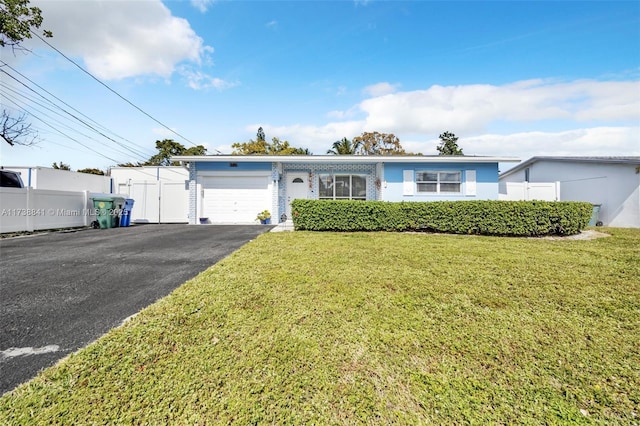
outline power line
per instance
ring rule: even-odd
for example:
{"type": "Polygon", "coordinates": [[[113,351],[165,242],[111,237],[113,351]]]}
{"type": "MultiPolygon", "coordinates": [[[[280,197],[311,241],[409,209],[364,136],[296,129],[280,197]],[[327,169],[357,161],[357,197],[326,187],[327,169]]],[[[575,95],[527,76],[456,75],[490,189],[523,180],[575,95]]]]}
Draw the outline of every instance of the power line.
{"type": "Polygon", "coordinates": [[[171,132],[188,142],[194,146],[198,146],[196,144],[184,136],[180,134],[155,118],[120,94],[89,72],[76,62],[70,58],[31,29],[31,33],[34,35],[47,45],[54,50],[71,63],[94,80],[117,96],[124,101],[152,120],[171,132]]]}
{"type": "MultiPolygon", "coordinates": [[[[26,80],[55,99],[74,111],[92,122],[97,126],[119,138],[143,150],[146,150],[146,148],[127,139],[119,135],[107,128],[72,106],[67,103],[63,100],[59,98],[14,68],[10,65],[3,61],[0,61],[1,63],[26,80]]],[[[42,94],[37,94],[44,99],[46,99],[42,94]]],[[[46,100],[53,105],[56,105],[49,100],[46,100]]],[[[19,82],[21,84],[26,87],[25,83],[19,82]]],[[[32,91],[35,92],[32,88],[27,88],[32,91]]],[[[15,80],[18,81],[15,77],[11,77],[15,80]]],[[[144,156],[148,153],[143,153],[144,156]]],[[[63,108],[56,106],[61,109],[63,108]]]]}
{"type": "MultiPolygon", "coordinates": [[[[100,143],[100,141],[91,136],[84,133],[78,129],[55,118],[36,108],[36,105],[63,119],[70,119],[57,110],[58,109],[75,119],[75,117],[63,109],[46,99],[49,104],[43,103],[34,98],[27,95],[12,87],[0,81],[0,92],[7,99],[13,102],[16,106],[29,114],[33,114],[28,109],[26,105],[20,105],[16,97],[19,96],[31,103],[33,108],[40,114],[46,117],[64,127],[96,142],[100,143]]],[[[144,158],[145,154],[138,153],[120,142],[113,141],[119,146],[127,150],[127,152],[112,148],[121,154],[126,155],[134,154],[140,158],[144,158]]],[[[79,122],[84,125],[90,130],[95,131],[100,137],[104,135],[85,123],[81,121],[79,122]]]]}
{"type": "MultiPolygon", "coordinates": [[[[4,98],[23,111],[57,133],[77,143],[92,152],[117,163],[120,162],[96,150],[74,138],[64,131],[61,130],[61,127],[67,130],[75,132],[86,138],[99,142],[94,138],[81,132],[77,129],[73,128],[48,114],[36,108],[29,110],[26,106],[21,104],[14,96],[4,91],[4,92],[0,90],[0,93],[3,93],[4,98]]],[[[112,147],[110,148],[121,155],[131,155],[112,147]]],[[[39,105],[51,112],[60,116],[60,114],[45,106],[39,105]]]]}
{"type": "MultiPolygon", "coordinates": [[[[44,124],[57,133],[66,137],[87,149],[105,158],[115,161],[115,160],[98,152],[68,135],[52,124],[54,122],[67,129],[77,133],[96,142],[101,142],[91,136],[84,134],[80,130],[73,128],[32,105],[29,107],[37,112],[37,115],[15,96],[18,96],[64,119],[69,119],[66,116],[15,88],[8,85],[4,82],[0,81],[0,92],[6,100],[44,124]],[[46,118],[51,122],[45,122],[42,117],[46,118]]],[[[40,94],[37,94],[50,104],[66,113],[66,111],[40,94]]],[[[130,155],[134,151],[124,152],[113,147],[109,148],[122,155],[130,155]]],[[[156,179],[156,175],[143,171],[137,170],[140,173],[156,179]]],[[[50,141],[51,142],[69,149],[73,149],[71,147],[50,141]]],[[[177,175],[178,171],[171,169],[166,170],[177,175]]],[[[147,158],[143,156],[137,157],[144,162],[147,158]]],[[[32,91],[33,90],[20,81],[18,82],[32,91]]],[[[116,163],[125,163],[122,161],[116,161],[116,163]]],[[[160,167],[150,165],[147,167],[160,167]]],[[[38,130],[42,133],[42,128],[38,130]]]]}
{"type": "Polygon", "coordinates": [[[48,127],[49,127],[63,136],[64,136],[77,143],[92,152],[113,162],[118,163],[118,161],[99,152],[88,146],[84,144],[78,140],[54,127],[39,117],[31,113],[30,115],[41,122],[48,127]]]}
{"type": "MultiPolygon", "coordinates": [[[[56,123],[66,129],[75,132],[84,137],[100,143],[97,139],[78,130],[41,110],[40,110],[32,105],[31,108],[37,112],[40,116],[49,119],[47,126],[66,136],[58,127],[54,127],[52,123],[56,123]]],[[[0,93],[2,93],[5,99],[11,102],[17,107],[21,109],[30,115],[36,117],[36,115],[17,99],[14,95],[9,93],[4,89],[0,87],[0,93]]],[[[34,104],[62,118],[67,118],[48,106],[36,101],[26,98],[34,104]]],[[[134,151],[126,152],[113,147],[109,147],[114,151],[122,155],[129,156],[134,151]]],[[[43,121],[42,117],[37,119],[43,121]]],[[[0,86],[4,86],[2,83],[0,86]]],[[[11,90],[13,89],[9,88],[7,89],[11,90]]]]}
{"type": "MultiPolygon", "coordinates": [[[[55,104],[41,94],[36,91],[10,74],[5,71],[4,69],[0,68],[0,72],[5,74],[27,89],[39,96],[52,105],[94,132],[107,139],[126,149],[135,155],[141,157],[142,157],[146,154],[139,152],[141,151],[136,151],[108,136],[77,116],[55,104]]],[[[41,106],[48,109],[53,112],[53,111],[46,107],[42,105],[41,106]]],[[[82,135],[86,137],[88,135],[82,135]]],[[[33,101],[31,102],[38,103],[33,101]]]]}

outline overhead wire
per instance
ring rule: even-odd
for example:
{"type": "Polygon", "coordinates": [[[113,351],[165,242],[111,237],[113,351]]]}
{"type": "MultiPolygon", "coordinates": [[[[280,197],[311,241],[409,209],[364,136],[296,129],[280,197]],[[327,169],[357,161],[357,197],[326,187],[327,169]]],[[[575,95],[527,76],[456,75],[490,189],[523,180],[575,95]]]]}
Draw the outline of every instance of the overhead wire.
{"type": "MultiPolygon", "coordinates": [[[[7,88],[11,90],[15,93],[14,89],[0,81],[0,93],[2,93],[5,99],[21,110],[33,117],[54,132],[60,135],[64,136],[70,140],[79,144],[92,152],[117,163],[122,163],[122,161],[117,161],[112,158],[101,153],[80,142],[66,133],[56,126],[51,123],[54,122],[71,131],[76,132],[94,141],[99,141],[91,136],[87,135],[40,110],[32,105],[28,107],[15,97],[14,94],[5,92],[7,88]],[[46,117],[49,121],[45,121],[42,117],[46,117]],[[33,110],[37,111],[34,114],[33,110]]],[[[27,99],[43,108],[60,117],[64,117],[58,112],[49,107],[27,97],[27,99]]],[[[137,169],[137,173],[148,176],[156,180],[158,178],[156,174],[143,170],[137,169]]],[[[68,146],[51,141],[48,142],[70,149],[74,149],[68,146]]],[[[114,148],[110,148],[125,156],[130,154],[114,148]]],[[[164,169],[175,174],[179,174],[179,172],[173,169],[164,169]]],[[[142,158],[143,162],[147,158],[142,158]]],[[[147,166],[150,167],[159,167],[157,166],[147,166]]]]}
{"type": "Polygon", "coordinates": [[[54,50],[84,73],[131,106],[170,132],[186,141],[192,145],[197,147],[197,144],[152,116],[148,113],[120,94],[80,65],[72,59],[70,58],[38,34],[31,29],[31,33],[41,40],[44,43],[54,50]]]}
{"type": "MultiPolygon", "coordinates": [[[[3,96],[15,105],[30,115],[36,116],[30,108],[34,109],[36,111],[40,118],[45,117],[49,120],[48,127],[53,128],[60,133],[60,128],[51,123],[56,123],[60,126],[71,132],[75,132],[84,137],[99,143],[100,141],[92,136],[82,132],[76,128],[74,128],[49,114],[37,108],[33,105],[28,107],[20,103],[13,94],[11,94],[0,88],[0,93],[3,93],[3,96]]],[[[51,113],[63,118],[58,112],[47,106],[32,100],[33,103],[50,112],[51,113]]],[[[122,155],[128,156],[132,153],[117,148],[111,147],[112,150],[122,155]]]]}
{"type": "MultiPolygon", "coordinates": [[[[10,99],[14,96],[6,96],[5,92],[5,98],[14,104],[18,108],[22,110],[26,113],[31,117],[37,120],[55,132],[80,145],[90,151],[102,157],[114,162],[118,163],[118,161],[113,158],[108,156],[103,153],[96,150],[68,134],[64,132],[52,124],[48,121],[44,119],[39,115],[33,113],[33,111],[30,111],[14,99],[10,99]]],[[[46,117],[49,119],[58,122],[58,121],[49,116],[46,117]]],[[[71,130],[78,131],[73,129],[71,130]]]]}
{"type": "MultiPolygon", "coordinates": [[[[6,66],[21,77],[29,82],[38,88],[77,113],[84,117],[98,127],[127,142],[141,149],[146,149],[146,148],[119,135],[99,123],[77,109],[70,105],[29,78],[14,68],[10,65],[3,61],[0,61],[3,65],[1,66],[6,66]]],[[[53,104],[54,104],[51,100],[47,100],[53,104]]],[[[40,93],[39,95],[43,97],[40,93]]],[[[33,91],[33,89],[29,89],[33,91]]]]}
{"type": "MultiPolygon", "coordinates": [[[[2,62],[3,66],[7,67],[24,79],[53,98],[72,110],[92,123],[91,127],[95,126],[105,132],[110,133],[115,137],[127,142],[134,146],[130,148],[126,147],[132,152],[144,156],[148,155],[148,151],[143,147],[130,140],[119,135],[80,111],[67,103],[17,70],[6,63],[2,62]]],[[[43,95],[32,88],[28,88],[31,92],[35,93],[50,104],[71,116],[71,113],[65,110],[50,99],[48,99],[43,95]]],[[[21,96],[28,97],[28,96],[21,92],[21,96]]],[[[115,141],[119,144],[125,148],[124,144],[115,141]]],[[[25,83],[20,82],[24,87],[25,83]]]]}
{"type": "MultiPolygon", "coordinates": [[[[86,149],[118,164],[122,162],[79,141],[76,137],[72,137],[69,132],[75,132],[83,137],[99,143],[103,142],[94,137],[83,132],[79,128],[70,126],[69,122],[74,123],[71,119],[52,107],[16,91],[15,89],[3,84],[0,89],[4,99],[26,114],[33,117],[40,123],[57,134],[65,137],[72,141],[77,143],[86,149]]],[[[127,158],[135,157],[142,160],[144,157],[138,153],[130,151],[125,145],[119,144],[115,147],[102,144],[102,151],[110,150],[127,158]]],[[[42,127],[36,127],[39,133],[42,132],[42,127]]],[[[58,107],[54,103],[53,107],[58,107]]]]}
{"type": "Polygon", "coordinates": [[[49,123],[38,116],[31,113],[29,115],[39,121],[46,126],[50,128],[61,135],[77,143],[92,152],[104,158],[114,162],[118,164],[118,161],[88,146],[81,142],[77,139],[65,133],[53,126],[49,123]]]}
{"type": "MultiPolygon", "coordinates": [[[[54,122],[67,129],[75,132],[94,141],[99,142],[98,140],[77,130],[36,108],[32,106],[30,107],[36,110],[37,114],[35,114],[28,107],[16,100],[16,98],[4,91],[5,98],[13,103],[18,108],[24,111],[38,120],[57,133],[66,137],[73,141],[78,143],[85,148],[105,158],[115,161],[113,158],[103,155],[95,150],[80,142],[51,123],[54,122]],[[48,123],[44,121],[43,116],[52,121],[48,122],[48,123]]],[[[63,117],[60,113],[41,103],[26,96],[25,97],[29,100],[54,114],[58,116],[63,117]]],[[[157,176],[151,173],[142,170],[138,170],[139,173],[152,177],[156,180],[157,176]]],[[[110,148],[122,155],[129,155],[131,154],[114,148],[110,148]]],[[[0,82],[0,87],[4,86],[16,93],[15,89],[8,86],[4,83],[0,82]]],[[[137,158],[143,162],[148,158],[142,156],[137,158]]],[[[170,169],[167,170],[173,173],[178,173],[177,171],[170,169]]],[[[66,148],[70,148],[64,145],[57,144],[66,148]]],[[[124,163],[121,161],[116,161],[116,163],[124,163]]]]}
{"type": "MultiPolygon", "coordinates": [[[[145,148],[119,135],[87,116],[27,77],[5,62],[1,61],[0,71],[43,99],[49,104],[58,109],[87,128],[130,152],[124,153],[120,149],[109,148],[119,153],[129,156],[133,153],[135,157],[140,158],[144,161],[147,157],[142,156],[148,155],[137,149],[122,143],[104,133],[109,133],[140,149],[145,148]],[[73,114],[23,82],[3,69],[5,66],[12,71],[76,113],[73,114]],[[86,120],[79,118],[83,116],[86,120]]],[[[134,108],[164,128],[192,145],[197,146],[194,142],[169,127],[121,95],[70,58],[54,46],[32,31],[35,36],[94,80],[134,108]]],[[[87,149],[117,164],[123,163],[99,152],[88,146],[42,119],[41,115],[49,118],[67,129],[78,133],[95,141],[97,140],[49,116],[45,113],[36,109],[39,115],[35,115],[13,97],[12,103],[55,132],[66,137],[87,149]]],[[[60,113],[55,111],[14,88],[4,84],[5,90],[10,90],[18,96],[22,97],[59,116],[60,113]]],[[[216,152],[221,153],[216,148],[216,152]]],[[[142,172],[151,176],[151,174],[142,172]]]]}
{"type": "MultiPolygon", "coordinates": [[[[138,150],[130,148],[130,147],[118,141],[99,130],[94,126],[81,118],[58,105],[52,102],[41,94],[4,70],[5,69],[0,68],[0,72],[4,73],[31,92],[35,94],[63,113],[80,123],[85,127],[132,153],[137,157],[143,158],[145,154],[138,150]]],[[[37,101],[30,99],[35,104],[37,101]]],[[[46,108],[53,112],[50,108],[46,108]]],[[[88,135],[82,134],[86,137],[88,135]]],[[[44,107],[41,103],[40,105],[44,107]]]]}

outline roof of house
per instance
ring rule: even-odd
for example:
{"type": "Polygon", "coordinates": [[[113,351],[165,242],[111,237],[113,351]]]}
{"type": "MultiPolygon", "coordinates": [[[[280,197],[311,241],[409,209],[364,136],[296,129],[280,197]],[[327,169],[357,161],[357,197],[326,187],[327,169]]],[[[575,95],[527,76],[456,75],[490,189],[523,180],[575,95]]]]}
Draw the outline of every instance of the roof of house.
{"type": "Polygon", "coordinates": [[[383,156],[353,155],[293,155],[289,156],[265,155],[210,155],[208,156],[178,156],[172,157],[171,161],[179,161],[184,163],[197,162],[267,162],[290,163],[366,163],[371,164],[382,163],[476,163],[517,162],[521,161],[519,158],[509,157],[459,156],[383,156]]]}
{"type": "Polygon", "coordinates": [[[543,161],[571,163],[588,163],[611,164],[621,164],[640,165],[640,156],[559,156],[534,156],[499,175],[501,178],[519,171],[537,162],[543,161]]]}

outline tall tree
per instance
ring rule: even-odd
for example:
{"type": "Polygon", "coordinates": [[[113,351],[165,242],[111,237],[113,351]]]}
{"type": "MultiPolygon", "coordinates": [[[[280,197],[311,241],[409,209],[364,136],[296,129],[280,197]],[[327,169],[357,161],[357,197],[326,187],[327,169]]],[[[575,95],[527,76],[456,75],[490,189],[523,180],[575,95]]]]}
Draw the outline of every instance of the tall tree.
{"type": "Polygon", "coordinates": [[[171,139],[156,140],[156,149],[159,151],[143,164],[147,166],[160,166],[179,165],[179,162],[171,162],[170,159],[172,156],[185,155],[206,155],[206,148],[202,145],[198,145],[187,149],[181,144],[171,139]]]}
{"type": "MultiPolygon", "coordinates": [[[[19,48],[22,40],[32,38],[32,29],[39,29],[43,20],[40,7],[29,7],[29,0],[0,0],[0,47],[10,46],[14,48],[19,48]]],[[[52,37],[51,31],[43,30],[43,37],[52,37]]]]}
{"type": "Polygon", "coordinates": [[[456,156],[460,156],[464,155],[462,149],[457,145],[458,137],[454,136],[456,134],[446,131],[444,133],[439,135],[440,140],[441,140],[440,144],[437,148],[439,155],[456,156]]]}
{"type": "Polygon", "coordinates": [[[139,162],[135,163],[129,162],[125,163],[123,163],[117,164],[117,167],[139,167],[143,166],[143,164],[139,162]]]}
{"type": "MultiPolygon", "coordinates": [[[[283,141],[276,137],[272,138],[271,143],[261,138],[260,127],[257,140],[251,140],[247,142],[232,144],[233,151],[231,155],[312,155],[310,151],[306,148],[292,147],[289,142],[285,140],[283,141]]],[[[262,137],[264,137],[264,133],[262,133],[262,137]]]]}
{"type": "Polygon", "coordinates": [[[306,148],[295,147],[291,146],[288,141],[281,141],[279,138],[275,137],[272,140],[271,144],[268,144],[268,148],[267,153],[269,155],[311,155],[310,151],[306,148]]]}
{"type": "Polygon", "coordinates": [[[398,138],[393,134],[382,133],[375,131],[373,132],[365,132],[360,136],[353,138],[353,144],[357,144],[356,154],[361,155],[408,155],[402,147],[398,138]]]}
{"type": "Polygon", "coordinates": [[[338,155],[355,155],[358,149],[360,144],[357,142],[354,143],[345,137],[340,140],[333,143],[332,148],[327,151],[327,154],[338,155]]]}
{"type": "Polygon", "coordinates": [[[52,168],[54,169],[61,170],[71,171],[71,169],[70,165],[66,164],[61,161],[59,165],[56,161],[52,164],[52,168]]]}
{"type": "Polygon", "coordinates": [[[85,168],[83,169],[77,170],[78,173],[82,173],[98,175],[105,175],[105,172],[99,169],[95,168],[85,168]]]}
{"type": "Polygon", "coordinates": [[[251,140],[242,143],[238,142],[232,144],[233,152],[232,150],[232,155],[266,155],[268,151],[268,143],[263,140],[251,140]]]}
{"type": "Polygon", "coordinates": [[[259,127],[257,133],[256,140],[259,141],[263,141],[263,143],[266,139],[266,137],[264,131],[262,127],[259,127]]]}

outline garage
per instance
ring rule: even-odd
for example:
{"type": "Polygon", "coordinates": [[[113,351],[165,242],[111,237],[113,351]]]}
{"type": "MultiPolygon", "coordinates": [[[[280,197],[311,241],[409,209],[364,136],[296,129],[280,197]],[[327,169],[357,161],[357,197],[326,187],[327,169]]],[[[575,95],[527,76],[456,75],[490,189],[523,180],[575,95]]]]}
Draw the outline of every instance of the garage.
{"type": "Polygon", "coordinates": [[[205,176],[201,177],[201,217],[207,217],[211,223],[241,224],[246,223],[255,223],[257,214],[262,211],[272,209],[272,187],[270,174],[261,173],[249,175],[225,175],[205,176]]]}

